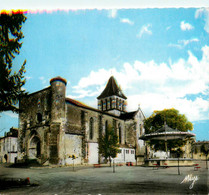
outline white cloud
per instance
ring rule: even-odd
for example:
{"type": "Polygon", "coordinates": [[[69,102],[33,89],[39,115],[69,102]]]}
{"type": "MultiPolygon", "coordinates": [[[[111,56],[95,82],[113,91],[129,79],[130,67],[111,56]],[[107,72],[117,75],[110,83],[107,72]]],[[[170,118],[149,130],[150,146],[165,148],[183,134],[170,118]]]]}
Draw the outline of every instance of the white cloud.
{"type": "Polygon", "coordinates": [[[33,79],[31,78],[33,77],[29,76],[24,77],[27,79],[25,80],[28,80],[33,79]]]}
{"type": "Polygon", "coordinates": [[[208,34],[209,32],[209,8],[201,8],[197,10],[195,14],[195,18],[198,18],[202,16],[203,15],[205,23],[204,29],[208,34]]]}
{"type": "Polygon", "coordinates": [[[46,79],[44,79],[46,78],[42,76],[40,78],[39,76],[39,80],[43,83],[41,84],[44,85],[46,84],[48,80],[46,79]]]}
{"type": "Polygon", "coordinates": [[[117,9],[110,9],[112,10],[108,10],[108,17],[111,18],[116,18],[117,16],[117,9]]]}
{"type": "Polygon", "coordinates": [[[169,43],[168,46],[169,47],[173,47],[181,49],[184,47],[182,45],[178,44],[169,43]]]}
{"type": "Polygon", "coordinates": [[[193,42],[197,42],[200,41],[196,38],[188,40],[179,40],[178,43],[182,43],[183,45],[184,46],[185,46],[193,42]]]}
{"type": "MultiPolygon", "coordinates": [[[[107,81],[111,75],[114,75],[117,81],[122,87],[122,89],[128,97],[128,109],[129,111],[137,109],[139,102],[147,117],[155,110],[161,110],[165,108],[169,108],[174,107],[187,116],[189,120],[193,121],[198,120],[204,120],[209,118],[209,99],[198,96],[192,99],[188,99],[186,95],[191,95],[204,94],[205,96],[209,95],[209,65],[208,67],[209,59],[209,46],[204,46],[202,49],[202,57],[200,60],[189,51],[189,56],[187,60],[180,59],[175,62],[169,62],[169,65],[165,63],[157,63],[154,61],[145,62],[136,61],[132,64],[128,63],[124,63],[122,68],[120,70],[112,69],[107,70],[101,69],[97,71],[92,71],[86,78],[81,78],[77,86],[73,86],[73,93],[71,97],[78,98],[92,97],[93,98],[99,95],[104,88],[107,81]]],[[[96,98],[94,103],[90,102],[91,106],[95,106],[96,98]]],[[[82,99],[83,102],[89,103],[82,99]]]]}
{"type": "Polygon", "coordinates": [[[171,29],[171,26],[169,26],[165,29],[167,30],[171,29]]]}
{"type": "Polygon", "coordinates": [[[181,30],[186,31],[187,30],[191,30],[195,28],[190,24],[188,23],[185,23],[183,20],[180,25],[181,30]]]}
{"type": "Polygon", "coordinates": [[[101,85],[105,83],[109,77],[111,73],[111,71],[112,71],[114,70],[109,70],[101,69],[97,72],[93,71],[91,71],[89,76],[83,78],[79,81],[78,86],[74,86],[73,88],[75,89],[88,87],[94,85],[101,85]]]}
{"type": "Polygon", "coordinates": [[[68,96],[72,98],[78,98],[78,99],[86,97],[90,97],[98,95],[101,90],[104,89],[106,83],[110,76],[116,72],[116,70],[114,69],[107,70],[103,69],[101,69],[97,72],[93,71],[91,71],[88,77],[85,77],[81,78],[77,86],[73,86],[73,91],[71,91],[77,95],[72,96],[71,94],[69,95],[68,96]],[[88,89],[93,86],[96,87],[96,92],[94,88],[94,90],[88,89]]]}
{"type": "Polygon", "coordinates": [[[162,110],[166,108],[174,108],[178,110],[181,114],[185,114],[187,118],[191,121],[203,120],[207,120],[209,117],[208,110],[209,112],[209,105],[208,100],[205,100],[201,98],[197,98],[193,101],[186,98],[170,97],[163,94],[161,94],[151,93],[151,92],[146,94],[129,96],[128,99],[128,109],[132,110],[136,110],[138,104],[140,103],[142,109],[146,116],[147,118],[151,115],[154,110],[162,110]]]}
{"type": "Polygon", "coordinates": [[[178,43],[176,44],[171,43],[167,46],[171,47],[175,47],[181,49],[182,49],[189,44],[194,43],[192,42],[197,42],[200,40],[196,38],[192,38],[194,39],[184,40],[178,40],[178,43]]]}
{"type": "Polygon", "coordinates": [[[124,19],[120,19],[121,24],[122,23],[126,23],[130,25],[133,25],[135,23],[127,18],[122,18],[124,19]]]}
{"type": "Polygon", "coordinates": [[[150,27],[152,27],[152,25],[150,24],[149,24],[142,26],[142,28],[140,30],[139,35],[138,33],[137,37],[141,38],[143,34],[144,34],[152,35],[152,30],[151,32],[150,27]]]}

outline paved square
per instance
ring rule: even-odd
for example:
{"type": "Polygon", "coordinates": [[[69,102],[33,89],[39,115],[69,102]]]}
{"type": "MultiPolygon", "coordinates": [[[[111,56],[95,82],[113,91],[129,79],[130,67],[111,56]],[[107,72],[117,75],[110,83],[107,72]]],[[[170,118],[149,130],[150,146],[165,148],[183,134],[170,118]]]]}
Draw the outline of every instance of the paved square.
{"type": "MultiPolygon", "coordinates": [[[[30,187],[12,188],[0,190],[0,194],[102,194],[100,195],[107,194],[208,194],[207,183],[208,185],[208,170],[205,169],[205,162],[199,162],[201,167],[198,171],[195,171],[193,167],[180,167],[181,174],[179,176],[177,167],[163,168],[159,168],[158,170],[154,170],[150,167],[130,167],[124,166],[120,167],[116,167],[116,171],[114,174],[112,167],[93,168],[91,167],[76,167],[74,172],[72,167],[42,168],[8,168],[1,165],[0,178],[30,178],[30,182],[39,184],[38,186],[30,187]],[[192,189],[189,189],[193,181],[187,181],[181,184],[185,177],[189,175],[191,180],[191,176],[199,179],[194,182],[192,189]]],[[[189,180],[188,176],[186,180],[189,180]]]]}

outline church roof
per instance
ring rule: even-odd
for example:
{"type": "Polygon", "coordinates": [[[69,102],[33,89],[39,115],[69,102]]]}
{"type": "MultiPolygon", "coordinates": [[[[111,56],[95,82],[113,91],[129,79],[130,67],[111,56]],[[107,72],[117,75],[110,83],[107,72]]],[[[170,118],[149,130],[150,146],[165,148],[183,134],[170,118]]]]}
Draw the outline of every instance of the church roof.
{"type": "Polygon", "coordinates": [[[134,118],[138,111],[132,111],[134,112],[129,112],[121,113],[120,118],[124,120],[127,120],[134,119],[134,118]]]}
{"type": "Polygon", "coordinates": [[[115,95],[122,98],[127,99],[127,98],[123,93],[121,89],[119,88],[115,79],[113,76],[111,76],[105,88],[101,94],[99,94],[101,95],[96,98],[99,99],[115,95]]]}
{"type": "Polygon", "coordinates": [[[98,110],[87,105],[79,101],[69,98],[65,98],[67,103],[69,103],[73,105],[85,108],[93,110],[98,111],[98,110]]]}

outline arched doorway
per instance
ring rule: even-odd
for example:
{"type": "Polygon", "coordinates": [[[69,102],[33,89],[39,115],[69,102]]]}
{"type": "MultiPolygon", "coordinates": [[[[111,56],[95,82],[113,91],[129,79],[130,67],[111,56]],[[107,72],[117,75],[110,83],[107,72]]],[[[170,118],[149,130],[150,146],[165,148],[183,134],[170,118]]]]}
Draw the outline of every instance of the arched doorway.
{"type": "Polygon", "coordinates": [[[4,156],[5,163],[6,162],[7,164],[8,157],[6,153],[4,156]]]}
{"type": "Polygon", "coordinates": [[[39,158],[41,154],[41,143],[39,137],[35,136],[31,139],[29,149],[29,158],[32,159],[39,158]]]}

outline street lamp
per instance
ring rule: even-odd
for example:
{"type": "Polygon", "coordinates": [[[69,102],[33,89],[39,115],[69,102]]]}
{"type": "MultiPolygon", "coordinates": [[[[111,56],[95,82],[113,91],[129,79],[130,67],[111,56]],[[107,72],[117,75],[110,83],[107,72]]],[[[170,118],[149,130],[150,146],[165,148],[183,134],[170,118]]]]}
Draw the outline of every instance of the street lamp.
{"type": "Polygon", "coordinates": [[[115,173],[115,162],[114,161],[115,159],[113,157],[113,173],[115,173]]]}

